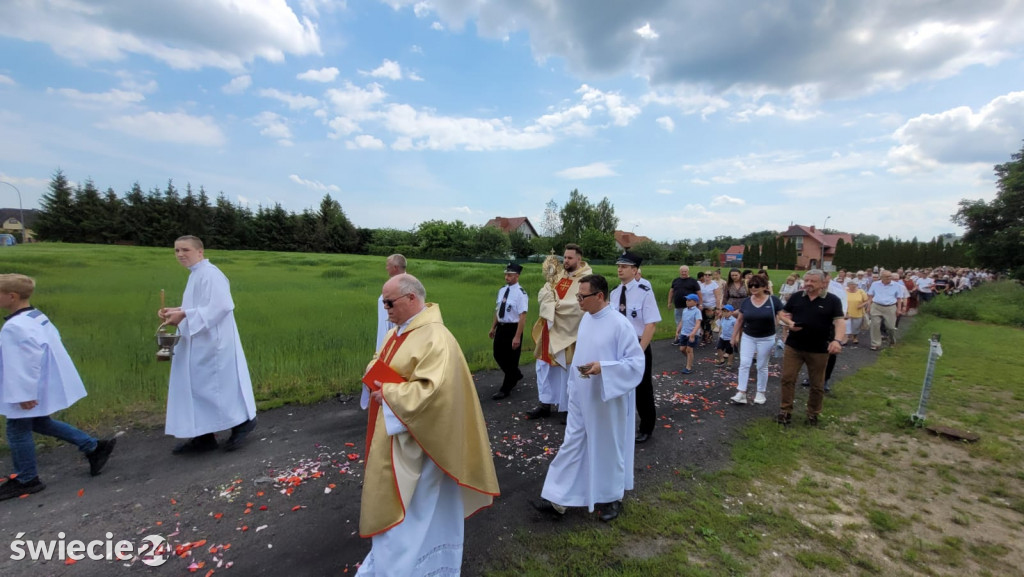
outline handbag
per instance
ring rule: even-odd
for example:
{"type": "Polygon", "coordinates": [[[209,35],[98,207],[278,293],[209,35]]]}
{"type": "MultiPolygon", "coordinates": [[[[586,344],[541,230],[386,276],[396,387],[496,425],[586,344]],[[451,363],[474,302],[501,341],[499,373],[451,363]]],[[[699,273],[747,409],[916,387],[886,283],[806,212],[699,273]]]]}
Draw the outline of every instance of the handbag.
{"type": "Polygon", "coordinates": [[[775,311],[773,297],[769,294],[769,300],[772,310],[774,332],[775,338],[771,354],[773,359],[779,359],[783,357],[784,351],[784,343],[781,337],[778,336],[778,324],[775,311]]]}

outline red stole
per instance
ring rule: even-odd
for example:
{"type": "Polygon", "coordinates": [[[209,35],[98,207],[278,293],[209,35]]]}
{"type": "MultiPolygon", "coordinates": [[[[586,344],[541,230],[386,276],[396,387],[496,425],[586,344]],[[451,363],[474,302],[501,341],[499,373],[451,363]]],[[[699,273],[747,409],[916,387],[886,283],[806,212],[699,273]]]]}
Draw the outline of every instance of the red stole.
{"type": "MultiPolygon", "coordinates": [[[[399,348],[407,337],[413,331],[405,331],[399,336],[396,331],[381,349],[381,353],[362,380],[372,392],[380,390],[380,386],[376,385],[375,380],[384,383],[395,383],[404,382],[405,379],[390,367],[390,363],[393,359],[399,348]]],[[[377,417],[381,404],[371,395],[369,404],[365,455],[368,459],[371,444],[374,434],[377,417]]]]}

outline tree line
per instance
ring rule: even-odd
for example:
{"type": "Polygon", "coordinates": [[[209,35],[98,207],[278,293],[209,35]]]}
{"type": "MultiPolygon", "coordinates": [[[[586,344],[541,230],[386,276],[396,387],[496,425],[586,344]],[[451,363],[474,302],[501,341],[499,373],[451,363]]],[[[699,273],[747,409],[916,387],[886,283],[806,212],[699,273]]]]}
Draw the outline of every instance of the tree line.
{"type": "Polygon", "coordinates": [[[201,237],[207,247],[226,250],[254,250],[388,255],[397,252],[413,258],[449,259],[487,259],[524,258],[534,253],[546,254],[553,249],[560,254],[565,242],[576,242],[598,258],[611,258],[615,252],[613,232],[618,220],[607,197],[595,205],[574,189],[566,206],[557,211],[559,231],[554,236],[529,238],[518,230],[506,233],[495,227],[471,225],[458,221],[428,220],[409,230],[389,228],[372,229],[357,227],[348,218],[339,203],[327,194],[316,210],[307,209],[299,213],[286,211],[279,203],[254,209],[229,201],[222,192],[213,200],[201,185],[197,191],[188,184],[182,192],[169,180],[166,187],[144,191],[137,182],[121,197],[111,187],[101,193],[91,180],[73,186],[59,168],[53,175],[34,226],[37,238],[42,241],[151,246],[169,246],[181,235],[189,234],[201,237]]]}
{"type": "Polygon", "coordinates": [[[969,254],[977,265],[993,271],[1007,271],[1011,278],[1024,282],[1024,145],[1020,151],[1011,155],[1011,161],[993,167],[997,177],[997,192],[993,201],[962,199],[959,204],[959,209],[952,217],[952,221],[967,228],[963,239],[969,245],[969,254]]]}

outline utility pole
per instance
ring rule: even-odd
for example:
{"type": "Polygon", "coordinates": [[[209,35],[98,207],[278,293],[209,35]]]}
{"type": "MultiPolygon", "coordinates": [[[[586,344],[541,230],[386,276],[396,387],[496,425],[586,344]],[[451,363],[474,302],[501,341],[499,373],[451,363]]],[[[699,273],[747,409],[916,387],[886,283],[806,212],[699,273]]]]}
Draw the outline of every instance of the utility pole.
{"type": "Polygon", "coordinates": [[[0,181],[0,183],[8,185],[16,191],[18,196],[20,217],[21,221],[22,229],[22,243],[27,245],[27,226],[25,221],[21,195],[19,189],[14,185],[8,182],[4,181],[0,181]]]}

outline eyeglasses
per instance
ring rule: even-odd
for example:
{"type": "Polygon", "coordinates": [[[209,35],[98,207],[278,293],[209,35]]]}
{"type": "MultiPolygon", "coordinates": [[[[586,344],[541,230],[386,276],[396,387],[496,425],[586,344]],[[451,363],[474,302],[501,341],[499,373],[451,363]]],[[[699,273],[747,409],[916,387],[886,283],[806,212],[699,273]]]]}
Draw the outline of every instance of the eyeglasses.
{"type": "Polygon", "coordinates": [[[412,293],[407,293],[402,295],[395,299],[382,299],[382,302],[385,308],[389,309],[393,308],[396,302],[397,301],[407,296],[412,296],[412,293]]]}
{"type": "Polygon", "coordinates": [[[598,292],[592,292],[594,293],[584,294],[580,294],[578,293],[576,297],[578,302],[582,302],[587,298],[600,293],[598,292]]]}

